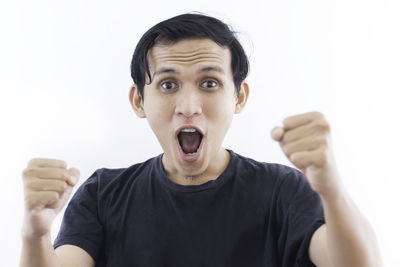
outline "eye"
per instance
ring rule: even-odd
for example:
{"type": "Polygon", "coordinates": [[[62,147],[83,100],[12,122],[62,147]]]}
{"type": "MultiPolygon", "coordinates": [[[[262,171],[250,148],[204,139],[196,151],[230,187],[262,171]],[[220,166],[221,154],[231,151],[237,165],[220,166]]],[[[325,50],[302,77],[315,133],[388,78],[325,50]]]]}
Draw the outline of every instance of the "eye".
{"type": "Polygon", "coordinates": [[[176,89],[178,86],[175,82],[169,81],[165,81],[167,82],[162,82],[161,85],[161,87],[165,90],[169,91],[170,90],[176,89]]]}
{"type": "Polygon", "coordinates": [[[214,88],[218,86],[218,82],[217,82],[214,80],[207,80],[201,83],[201,87],[211,89],[209,88],[214,88]]]}

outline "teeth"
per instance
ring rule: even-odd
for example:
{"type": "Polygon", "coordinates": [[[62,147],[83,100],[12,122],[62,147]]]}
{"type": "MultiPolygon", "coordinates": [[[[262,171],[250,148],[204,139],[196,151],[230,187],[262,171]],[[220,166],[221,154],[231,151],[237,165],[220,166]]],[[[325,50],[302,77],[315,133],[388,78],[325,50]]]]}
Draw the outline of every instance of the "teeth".
{"type": "Polygon", "coordinates": [[[180,131],[182,132],[196,132],[196,129],[192,128],[185,128],[180,131]]]}

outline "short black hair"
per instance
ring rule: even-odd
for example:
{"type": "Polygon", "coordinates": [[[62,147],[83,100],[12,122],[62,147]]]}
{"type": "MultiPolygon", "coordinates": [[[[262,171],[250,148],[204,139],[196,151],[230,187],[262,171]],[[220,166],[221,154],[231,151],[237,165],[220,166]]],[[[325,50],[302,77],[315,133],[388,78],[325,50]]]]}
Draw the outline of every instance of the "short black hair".
{"type": "Polygon", "coordinates": [[[212,40],[219,45],[229,48],[231,55],[231,65],[234,83],[236,91],[239,95],[241,82],[246,78],[249,71],[249,62],[246,53],[235,35],[237,33],[231,29],[229,25],[213,17],[197,13],[188,13],[179,15],[163,21],[157,24],[151,28],[142,36],[137,45],[134,52],[131,63],[131,76],[138,89],[140,96],[144,96],[144,87],[146,79],[145,75],[149,76],[149,84],[153,81],[150,73],[147,56],[148,52],[155,44],[160,43],[171,44],[184,39],[199,38],[207,38],[212,40]]]}

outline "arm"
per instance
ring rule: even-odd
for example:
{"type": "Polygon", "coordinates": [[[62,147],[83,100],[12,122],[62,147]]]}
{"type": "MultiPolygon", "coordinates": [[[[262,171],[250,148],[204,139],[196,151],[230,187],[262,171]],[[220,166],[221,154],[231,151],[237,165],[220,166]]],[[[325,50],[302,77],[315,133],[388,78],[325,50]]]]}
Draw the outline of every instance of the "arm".
{"type": "Polygon", "coordinates": [[[51,225],[54,219],[64,206],[68,200],[79,176],[79,170],[72,168],[66,170],[66,163],[58,160],[42,159],[34,159],[29,162],[27,167],[22,174],[24,186],[25,206],[24,220],[22,231],[22,239],[23,243],[21,252],[20,267],[67,267],[71,266],[84,267],[90,267],[94,266],[94,261],[85,251],[78,247],[74,246],[62,246],[54,250],[51,240],[50,233],[51,225]]]}
{"type": "Polygon", "coordinates": [[[42,267],[49,266],[60,267],[62,266],[53,248],[49,234],[41,237],[36,238],[32,237],[23,237],[22,252],[21,251],[20,267],[35,266],[44,266],[42,267]]]}
{"type": "Polygon", "coordinates": [[[27,266],[32,267],[37,266],[44,267],[48,266],[55,267],[94,267],[94,261],[90,255],[85,251],[77,246],[67,245],[61,246],[54,250],[51,240],[50,236],[48,234],[40,238],[33,238],[23,237],[23,246],[21,254],[20,266],[22,267],[27,266]]]}
{"type": "Polygon", "coordinates": [[[284,126],[275,128],[271,133],[274,140],[279,141],[282,149],[290,161],[304,173],[312,189],[319,194],[322,201],[326,223],[315,232],[311,240],[309,250],[310,259],[319,267],[349,266],[354,267],[377,267],[382,266],[376,239],[372,229],[367,221],[359,211],[345,190],[340,179],[333,155],[330,137],[330,127],[321,113],[313,112],[290,117],[284,120],[284,126]]]}
{"type": "Polygon", "coordinates": [[[367,221],[362,215],[348,195],[343,194],[334,199],[322,199],[326,221],[326,224],[320,227],[314,234],[311,240],[309,252],[310,258],[314,264],[320,267],[347,266],[370,266],[376,267],[383,266],[380,257],[376,238],[374,234],[373,230],[367,221]]]}

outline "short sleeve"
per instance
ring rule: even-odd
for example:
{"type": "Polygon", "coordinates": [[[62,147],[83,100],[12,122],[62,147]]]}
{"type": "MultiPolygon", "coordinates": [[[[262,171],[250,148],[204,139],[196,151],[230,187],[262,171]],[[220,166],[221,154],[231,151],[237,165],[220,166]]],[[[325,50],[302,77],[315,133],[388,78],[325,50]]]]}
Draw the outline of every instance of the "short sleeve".
{"type": "Polygon", "coordinates": [[[312,235],[319,227],[325,223],[322,205],[319,195],[311,189],[306,177],[299,171],[294,169],[284,179],[280,194],[279,204],[281,211],[282,217],[278,243],[282,261],[282,266],[311,267],[316,267],[309,258],[309,247],[312,235]]]}
{"type": "Polygon", "coordinates": [[[103,244],[103,226],[98,214],[98,199],[97,195],[98,189],[98,184],[99,172],[98,170],[90,176],[78,189],[70,201],[65,211],[60,230],[54,242],[54,249],[62,245],[74,245],[84,249],[96,262],[97,260],[103,244]]]}

